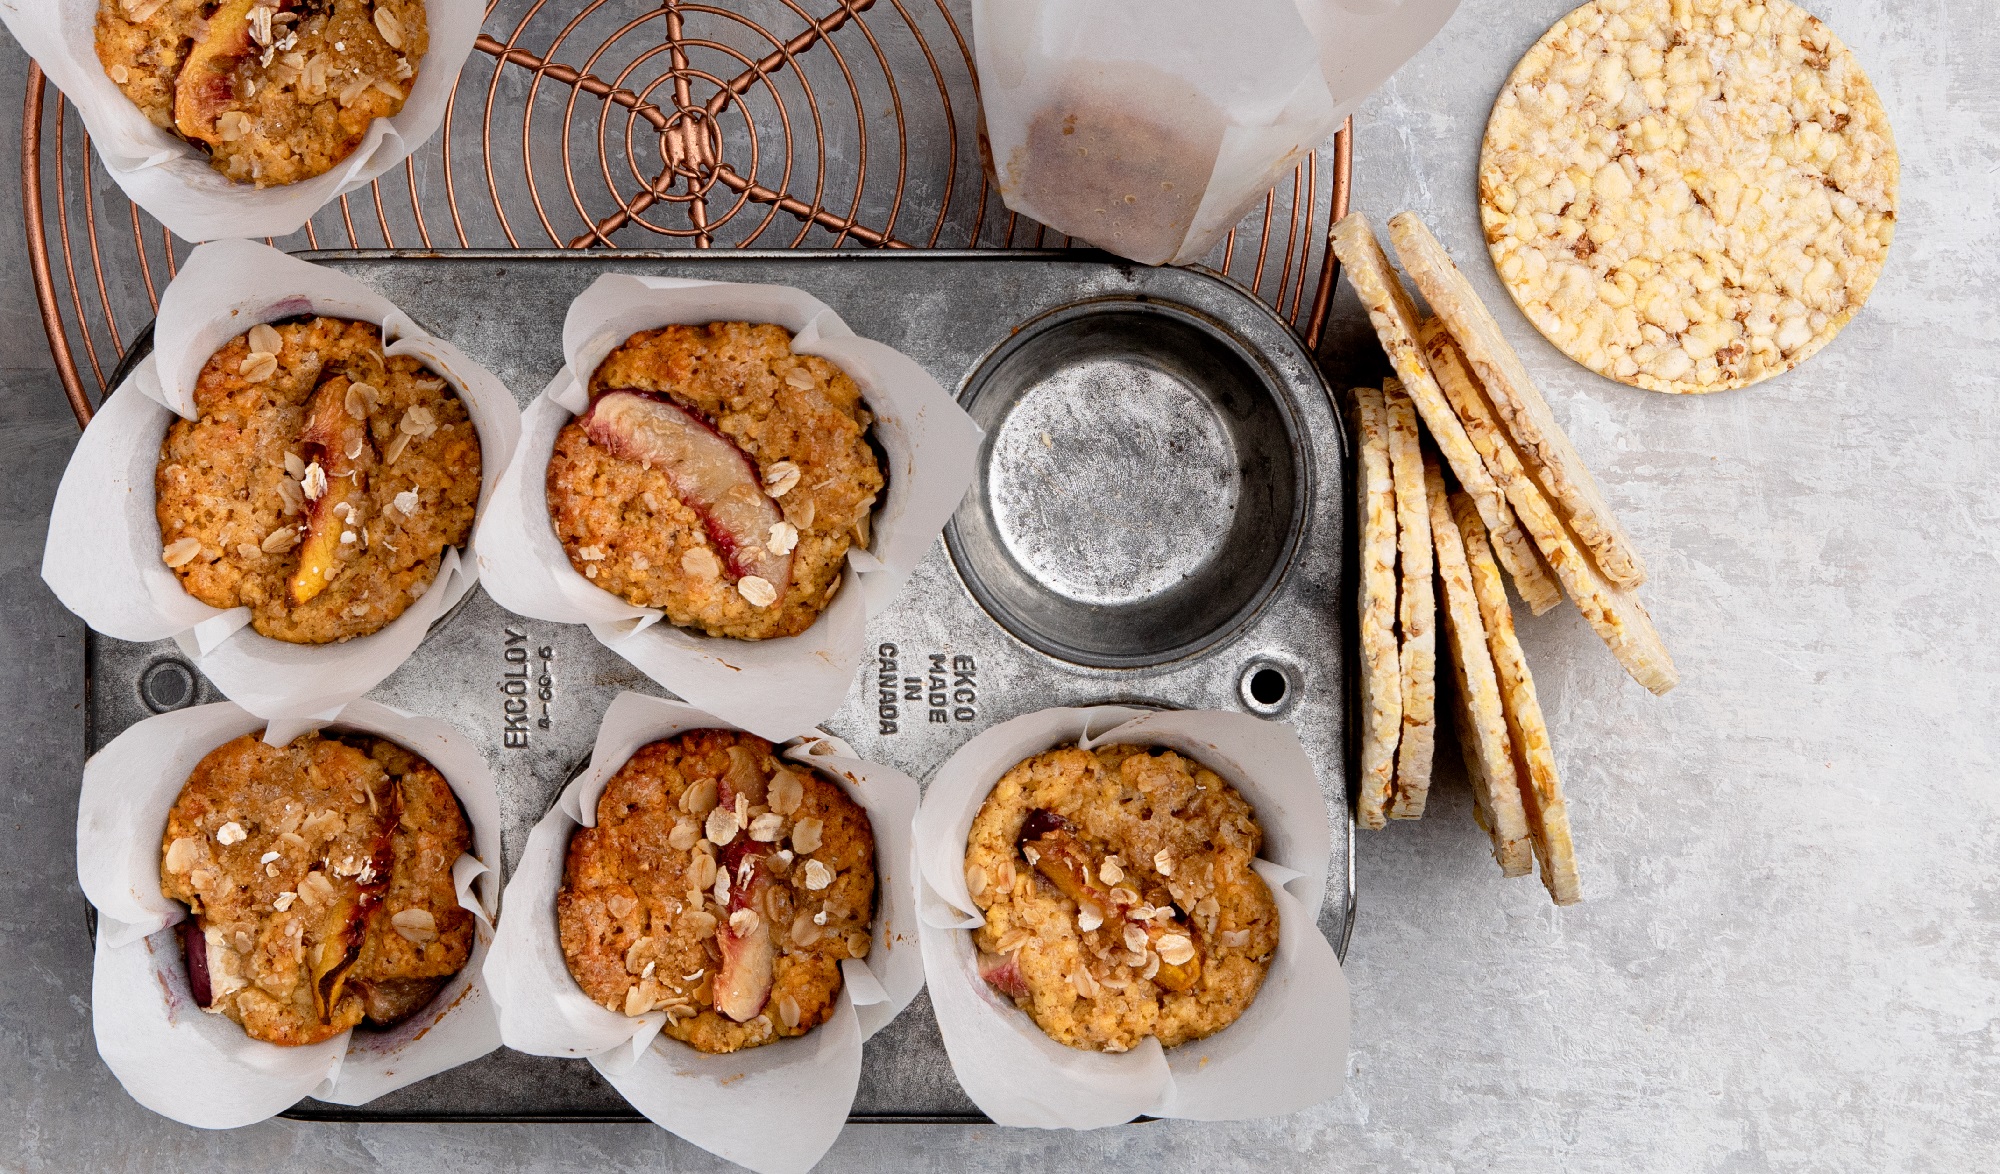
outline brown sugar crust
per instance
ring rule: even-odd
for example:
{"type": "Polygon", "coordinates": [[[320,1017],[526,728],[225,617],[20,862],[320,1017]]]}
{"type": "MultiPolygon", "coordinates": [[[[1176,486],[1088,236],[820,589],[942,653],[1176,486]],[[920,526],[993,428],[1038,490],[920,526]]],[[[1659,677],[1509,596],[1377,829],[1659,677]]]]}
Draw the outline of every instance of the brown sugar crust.
{"type": "Polygon", "coordinates": [[[389,1026],[415,1012],[467,964],[473,943],[473,917],[458,904],[451,868],[472,843],[464,813],[443,777],[428,762],[384,740],[363,735],[313,733],[276,748],[249,733],[213,750],[198,763],[169,813],[162,841],[162,892],[188,905],[205,940],[212,1010],[242,1025],[253,1038],[287,1046],[320,1043],[358,1025],[389,1026]]]}
{"type": "Polygon", "coordinates": [[[871,512],[886,481],[866,436],[872,420],[852,379],[823,358],[792,353],[789,333],[776,325],[726,322],[670,327],[635,334],[608,355],[589,381],[592,399],[613,388],[658,392],[698,415],[747,454],[798,535],[789,588],[773,607],[756,607],[739,593],[700,516],[680,499],[667,472],[614,456],[590,440],[581,422],[562,428],[546,475],[551,520],[574,568],[598,585],[637,606],[660,608],[674,624],[719,636],[758,639],[797,635],[809,627],[836,595],[849,546],[868,544],[871,512]]]}
{"type": "Polygon", "coordinates": [[[332,170],[357,149],[374,119],[394,116],[402,109],[429,43],[424,0],[264,0],[259,6],[234,0],[101,0],[96,26],[96,52],[108,75],[154,124],[208,151],[212,168],[228,178],[261,187],[295,183],[332,170]],[[218,87],[206,106],[204,138],[190,138],[176,118],[176,91],[187,68],[209,71],[218,87]],[[198,52],[202,37],[221,23],[246,20],[246,9],[260,6],[273,12],[267,40],[260,20],[251,23],[256,33],[236,40],[242,52],[207,60],[198,52]],[[390,45],[384,26],[392,29],[399,45],[390,45]]]}
{"type": "Polygon", "coordinates": [[[1278,943],[1278,913],[1270,891],[1250,866],[1261,846],[1261,829],[1244,797],[1211,770],[1166,748],[1117,745],[1086,751],[1070,744],[1026,759],[1002,776],[974,819],[966,859],[968,887],[987,921],[973,933],[982,957],[1011,958],[1026,994],[1014,1000],[1053,1040],[1081,1049],[1122,1053],[1152,1034],[1167,1048],[1206,1037],[1232,1024],[1255,999],[1278,943]],[[1093,870],[1120,906],[1158,909],[1176,933],[1191,938],[1200,972],[1189,990],[1176,992],[1159,985],[1160,957],[1149,948],[1132,950],[1122,931],[1133,923],[1112,915],[1090,931],[1079,928],[1079,905],[1034,868],[1016,845],[1028,814],[1038,808],[1066,819],[1087,851],[1093,870]],[[1111,872],[1102,871],[1106,858],[1116,856],[1111,872]]]}
{"type": "Polygon", "coordinates": [[[345,640],[379,631],[425,593],[435,580],[445,547],[463,544],[470,535],[481,485],[481,444],[462,401],[443,380],[406,355],[384,358],[375,326],[329,317],[272,326],[282,341],[275,372],[258,381],[242,369],[251,355],[247,334],[230,340],[202,367],[195,391],[197,421],[178,420],[168,429],[156,475],[157,513],[169,566],[177,560],[176,543],[196,542],[200,550],[174,569],[190,595],[216,608],[250,607],[255,631],[286,642],[316,644],[345,640]],[[307,503],[299,482],[307,404],[323,381],[345,376],[375,390],[365,411],[371,464],[344,528],[357,536],[337,548],[334,577],[309,602],[292,604],[286,586],[301,562],[307,503]]]}
{"type": "Polygon", "coordinates": [[[561,947],[571,974],[593,1002],[632,1016],[663,1009],[666,1034],[707,1053],[724,1053],[804,1034],[831,1016],[842,982],[840,960],[867,956],[876,882],[872,830],[867,815],[839,786],[799,764],[781,762],[765,740],[733,730],[697,730],[644,746],[610,778],[598,802],[596,827],[577,829],[570,842],[557,908],[561,947]],[[707,836],[715,827],[724,793],[741,796],[751,835],[774,835],[751,906],[770,929],[775,951],[769,1000],[757,1015],[739,1023],[717,1011],[715,984],[722,956],[718,938],[714,862],[747,836],[738,828],[720,848],[707,836]],[[755,820],[768,812],[778,818],[760,830],[755,820]]]}

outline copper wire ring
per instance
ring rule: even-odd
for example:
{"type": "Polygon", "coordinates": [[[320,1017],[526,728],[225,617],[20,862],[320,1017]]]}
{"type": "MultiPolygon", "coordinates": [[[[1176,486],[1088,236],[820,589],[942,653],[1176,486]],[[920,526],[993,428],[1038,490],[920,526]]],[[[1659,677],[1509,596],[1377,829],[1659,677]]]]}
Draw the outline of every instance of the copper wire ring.
{"type": "MultiPolygon", "coordinates": [[[[968,39],[942,0],[833,0],[831,10],[808,10],[805,0],[779,0],[792,26],[774,30],[719,4],[669,0],[638,16],[618,16],[601,0],[575,5],[525,0],[511,23],[488,14],[500,36],[481,34],[434,138],[401,167],[330,205],[280,248],[536,247],[613,248],[665,240],[700,247],[1017,248],[1073,243],[1007,211],[993,192],[979,156],[975,74],[968,39]],[[467,182],[461,165],[468,145],[478,154],[484,199],[467,182]],[[558,127],[538,130],[537,114],[551,96],[562,101],[558,127]],[[896,73],[890,60],[913,61],[912,47],[925,66],[896,73]],[[531,223],[547,242],[519,238],[531,223]]],[[[22,123],[23,201],[30,266],[42,319],[66,398],[81,426],[190,246],[175,239],[110,185],[76,114],[31,63],[22,123]],[[128,220],[130,236],[109,226],[128,220]]],[[[1326,184],[1315,152],[1226,238],[1218,268],[1257,293],[1313,347],[1323,333],[1337,269],[1326,250],[1326,229],[1348,210],[1352,124],[1334,138],[1326,184]]]]}

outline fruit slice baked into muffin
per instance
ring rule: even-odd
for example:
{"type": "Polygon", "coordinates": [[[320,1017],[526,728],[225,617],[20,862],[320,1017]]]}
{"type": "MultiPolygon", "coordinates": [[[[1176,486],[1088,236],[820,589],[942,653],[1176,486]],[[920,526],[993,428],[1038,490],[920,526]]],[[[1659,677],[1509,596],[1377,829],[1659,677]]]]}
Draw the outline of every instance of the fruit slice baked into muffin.
{"type": "Polygon", "coordinates": [[[193,597],[217,608],[249,607],[256,632],[281,641],[315,644],[346,640],[380,630],[426,593],[437,576],[445,547],[462,545],[470,535],[481,487],[482,447],[464,404],[446,382],[409,356],[385,357],[378,328],[362,322],[321,317],[258,325],[224,345],[200,371],[194,395],[199,418],[175,421],[166,435],[156,473],[156,505],[165,561],[193,597]]]}
{"type": "Polygon", "coordinates": [[[1257,996],[1278,944],[1278,911],[1269,889],[1252,868],[1263,834],[1247,801],[1215,772],[1167,748],[1115,744],[1087,751],[1070,744],[1018,763],[1001,778],[973,820],[965,863],[968,891],[987,920],[973,932],[982,978],[1022,1009],[1052,1040],[1081,1049],[1123,1053],[1151,1034],[1168,1047],[1210,1036],[1237,1020],[1257,996]]]}
{"type": "Polygon", "coordinates": [[[837,594],[848,549],[869,544],[871,513],[886,481],[868,435],[872,419],[853,380],[824,358],[792,353],[790,333],[775,325],[724,322],[639,332],[610,353],[590,378],[591,409],[561,430],[547,472],[547,496],[554,527],[573,566],[595,584],[635,605],[662,609],[672,623],[718,636],[757,639],[797,635],[808,628],[837,594]]]}
{"type": "Polygon", "coordinates": [[[725,1053],[804,1034],[831,1016],[842,985],[841,960],[869,954],[875,890],[874,841],[868,816],[840,787],[801,764],[781,762],[765,740],[733,730],[696,730],[644,746],[609,779],[598,802],[596,826],[574,832],[556,905],[561,946],[571,975],[593,1002],[631,1016],[664,1010],[666,1034],[707,1053],[725,1053]]]}

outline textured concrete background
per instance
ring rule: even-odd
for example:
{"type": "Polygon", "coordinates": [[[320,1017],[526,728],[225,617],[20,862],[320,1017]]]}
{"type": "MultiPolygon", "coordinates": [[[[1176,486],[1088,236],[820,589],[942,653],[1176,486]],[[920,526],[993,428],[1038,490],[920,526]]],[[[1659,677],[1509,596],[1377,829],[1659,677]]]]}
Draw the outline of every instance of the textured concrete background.
{"type": "MultiPolygon", "coordinates": [[[[1487,295],[1655,570],[1646,596],[1684,674],[1678,691],[1656,700],[1628,681],[1570,608],[1521,624],[1570,791],[1588,903],[1557,913],[1532,881],[1499,881],[1459,788],[1446,788],[1424,821],[1361,838],[1361,912],[1349,959],[1355,1018],[1348,1096],[1287,1119],[1224,1125],[1150,1123],[1081,1136],[966,1128],[850,1128],[822,1169],[1045,1169],[1942,1170],[1991,1169],[2000,1146],[2000,787],[2000,631],[1995,550],[2000,548],[2000,399],[1993,375],[2000,226],[2000,32],[1973,0],[1809,0],[1857,52],[1884,95],[1903,156],[1901,231],[1882,281],[1861,318],[1804,369],[1753,390],[1682,400],[1606,383],[1559,356],[1513,310],[1481,257],[1472,179],[1486,107],[1516,57],[1569,5],[1563,0],[1471,0],[1358,116],[1356,205],[1381,219],[1405,207],[1423,211],[1487,295]]],[[[44,516],[75,431],[47,362],[9,184],[0,186],[0,418],[0,657],[10,718],[0,732],[0,1105],[0,1169],[708,1169],[720,1163],[651,1127],[329,1127],[277,1122],[216,1136],[161,1121],[127,1099],[96,1058],[89,1032],[89,963],[68,851],[82,738],[81,628],[42,589],[36,574],[44,516]]],[[[0,128],[18,126],[23,58],[0,41],[0,128]]]]}

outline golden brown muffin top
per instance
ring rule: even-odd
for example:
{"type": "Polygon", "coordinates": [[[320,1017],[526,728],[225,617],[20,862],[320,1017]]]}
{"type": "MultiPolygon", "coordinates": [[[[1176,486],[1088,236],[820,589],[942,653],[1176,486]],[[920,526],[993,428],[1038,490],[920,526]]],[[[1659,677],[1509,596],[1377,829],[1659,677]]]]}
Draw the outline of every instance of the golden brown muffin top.
{"type": "Polygon", "coordinates": [[[96,26],[96,52],[109,77],[152,123],[209,153],[211,166],[223,176],[261,188],[298,182],[331,170],[359,148],[372,121],[401,111],[428,46],[428,22],[423,0],[101,0],[96,26]]]}
{"type": "Polygon", "coordinates": [[[573,566],[589,580],[635,605],[661,608],[673,623],[720,636],[756,639],[796,635],[810,626],[838,591],[848,548],[869,543],[871,514],[886,481],[867,436],[872,420],[853,381],[825,358],[792,353],[789,333],[776,325],[722,322],[670,327],[636,333],[608,355],[589,380],[593,406],[614,390],[663,396],[735,447],[755,483],[742,488],[768,498],[757,533],[733,533],[674,469],[612,452],[586,416],[561,430],[547,473],[548,500],[554,525],[573,566]],[[746,545],[790,555],[790,581],[775,598],[766,598],[751,581],[739,550],[746,545]]]}
{"type": "Polygon", "coordinates": [[[578,829],[571,839],[557,908],[562,949],[572,976],[593,1002],[628,1015],[665,1011],[665,1033],[706,1053],[725,1053],[805,1033],[832,1015],[842,979],[839,962],[868,955],[875,890],[874,842],[867,814],[838,786],[800,764],[779,761],[768,742],[749,734],[707,728],[645,745],[609,779],[598,802],[596,827],[578,829]]]}
{"type": "Polygon", "coordinates": [[[253,1038],[290,1046],[320,1043],[368,1019],[385,1026],[415,1011],[467,963],[473,941],[473,918],[458,902],[451,868],[470,847],[470,830],[449,785],[430,763],[385,740],[364,735],[311,733],[277,748],[248,733],[217,748],[199,762],[171,808],[162,840],[162,892],[190,906],[210,996],[208,1009],[240,1023],[253,1038]]]}
{"type": "Polygon", "coordinates": [[[163,443],[155,483],[164,559],[194,598],[217,608],[249,607],[258,633],[292,643],[327,643],[375,633],[398,616],[433,585],[446,547],[463,544],[471,533],[481,484],[482,451],[466,407],[445,381],[408,356],[384,357],[379,330],[367,323],[321,317],[259,326],[229,341],[201,368],[194,394],[198,419],[174,421],[163,443]],[[295,584],[310,577],[317,590],[301,602],[295,584]]]}
{"type": "Polygon", "coordinates": [[[1060,1043],[1088,1050],[1123,1052],[1152,1034],[1167,1048],[1210,1035],[1234,1022],[1254,1000],[1278,943],[1278,913],[1269,889],[1251,867],[1261,845],[1261,830],[1247,801],[1215,772],[1171,750],[1130,745],[1104,746],[1088,751],[1069,745],[1027,758],[1004,774],[974,818],[966,859],[967,888],[987,920],[974,933],[982,975],[1060,1043]]]}

